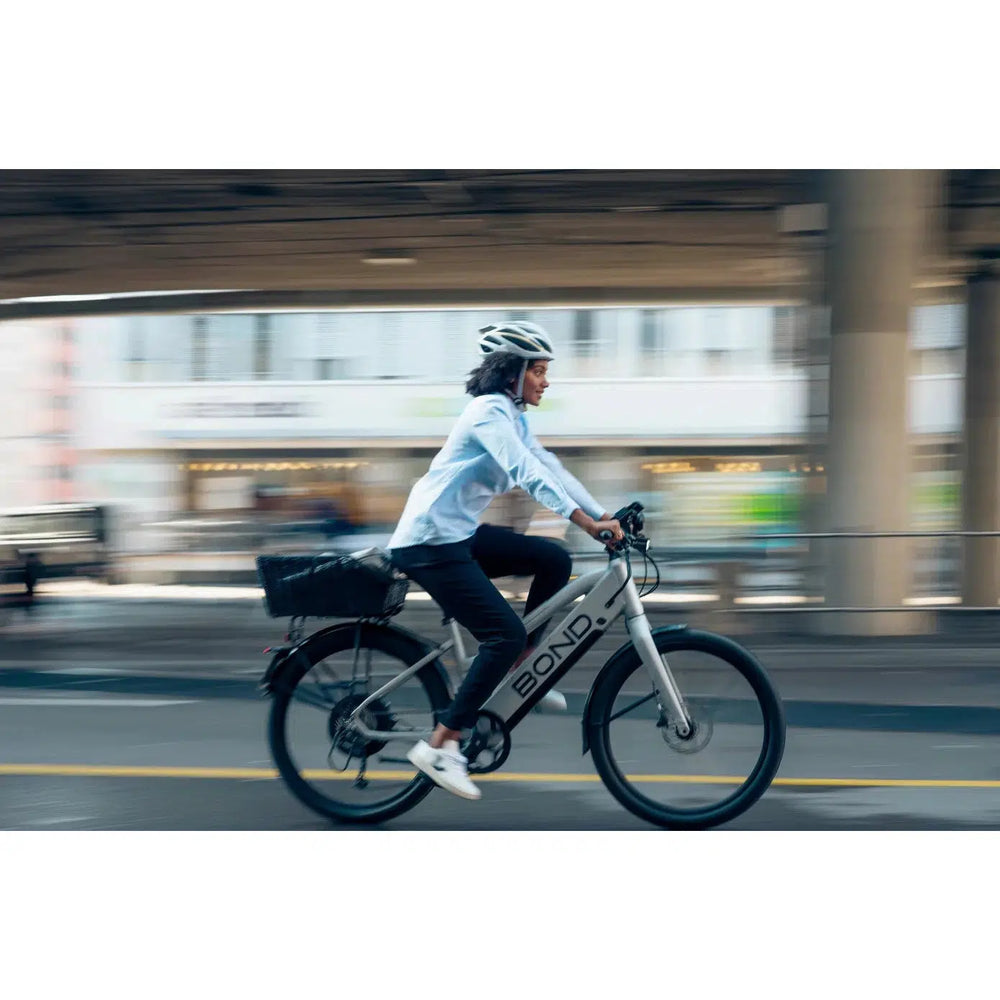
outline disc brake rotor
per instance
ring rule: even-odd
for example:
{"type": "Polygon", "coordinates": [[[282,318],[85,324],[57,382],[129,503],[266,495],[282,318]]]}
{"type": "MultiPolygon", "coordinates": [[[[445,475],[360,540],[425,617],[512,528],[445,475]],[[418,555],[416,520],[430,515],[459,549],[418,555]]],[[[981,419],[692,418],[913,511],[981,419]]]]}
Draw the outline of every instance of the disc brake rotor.
{"type": "Polygon", "coordinates": [[[691,718],[691,731],[686,735],[681,735],[673,721],[662,718],[657,724],[664,742],[674,751],[680,753],[695,753],[705,748],[711,740],[713,733],[713,725],[711,717],[706,714],[702,714],[697,718],[691,718]]]}

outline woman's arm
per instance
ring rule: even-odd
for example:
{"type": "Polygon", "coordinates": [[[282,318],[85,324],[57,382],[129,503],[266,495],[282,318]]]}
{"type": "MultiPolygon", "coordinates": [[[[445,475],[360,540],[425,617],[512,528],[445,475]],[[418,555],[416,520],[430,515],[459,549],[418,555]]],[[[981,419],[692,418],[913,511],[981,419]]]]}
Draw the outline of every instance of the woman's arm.
{"type": "Polygon", "coordinates": [[[577,504],[581,508],[594,519],[601,521],[610,519],[610,514],[562,464],[555,454],[542,447],[529,429],[526,444],[531,454],[553,473],[564,489],[577,504]]]}
{"type": "Polygon", "coordinates": [[[568,519],[581,506],[568,492],[551,469],[532,454],[519,437],[511,417],[501,403],[487,406],[472,426],[472,432],[483,447],[515,483],[539,503],[568,519]]]}

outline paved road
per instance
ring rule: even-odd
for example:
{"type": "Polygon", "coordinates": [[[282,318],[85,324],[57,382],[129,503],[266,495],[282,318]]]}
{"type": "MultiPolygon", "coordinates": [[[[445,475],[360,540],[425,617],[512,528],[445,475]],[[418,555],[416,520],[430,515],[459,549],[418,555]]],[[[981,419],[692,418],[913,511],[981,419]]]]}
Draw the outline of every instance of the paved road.
{"type": "MultiPolygon", "coordinates": [[[[282,625],[266,618],[257,602],[55,600],[31,621],[19,616],[0,635],[0,826],[6,829],[338,829],[300,805],[273,776],[264,730],[268,706],[254,691],[262,646],[280,636],[282,625]]],[[[796,637],[750,636],[746,640],[768,667],[786,702],[789,726],[786,754],[775,785],[760,803],[726,829],[1000,829],[1000,659],[987,632],[963,639],[815,643],[796,637]]],[[[484,800],[471,804],[437,792],[385,829],[654,829],[620,808],[596,777],[590,757],[581,755],[579,714],[585,690],[618,637],[604,640],[566,680],[571,712],[565,717],[532,716],[516,731],[512,757],[496,776],[482,778],[484,800]]],[[[402,623],[431,634],[441,631],[426,605],[407,609],[402,623]]]]}

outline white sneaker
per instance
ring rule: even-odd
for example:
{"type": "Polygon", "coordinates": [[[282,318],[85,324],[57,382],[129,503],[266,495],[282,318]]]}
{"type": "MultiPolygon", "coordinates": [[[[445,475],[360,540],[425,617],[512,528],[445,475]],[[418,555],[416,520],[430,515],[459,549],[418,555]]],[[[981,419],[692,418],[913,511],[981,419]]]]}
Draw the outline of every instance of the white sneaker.
{"type": "Polygon", "coordinates": [[[536,711],[543,713],[557,713],[567,711],[567,702],[565,696],[560,692],[554,688],[546,692],[534,707],[536,711]]]}
{"type": "Polygon", "coordinates": [[[440,749],[432,748],[426,741],[420,740],[407,753],[408,760],[436,784],[457,796],[476,801],[482,797],[478,787],[468,778],[467,759],[460,753],[457,741],[446,741],[440,749]]]}

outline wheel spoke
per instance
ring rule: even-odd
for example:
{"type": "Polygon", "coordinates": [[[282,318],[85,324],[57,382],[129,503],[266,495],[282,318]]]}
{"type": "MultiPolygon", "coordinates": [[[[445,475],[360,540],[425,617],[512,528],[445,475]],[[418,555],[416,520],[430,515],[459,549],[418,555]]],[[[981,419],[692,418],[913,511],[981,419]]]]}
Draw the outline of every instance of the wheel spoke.
{"type": "Polygon", "coordinates": [[[326,694],[329,686],[335,689],[343,688],[346,682],[340,681],[335,671],[325,661],[321,661],[313,667],[316,672],[315,683],[319,685],[326,694]],[[329,679],[324,680],[323,675],[324,671],[329,674],[329,679]]]}
{"type": "Polygon", "coordinates": [[[637,708],[646,703],[655,697],[656,692],[654,691],[649,694],[633,702],[632,703],[613,715],[607,720],[608,724],[635,710],[637,708]]]}
{"type": "Polygon", "coordinates": [[[296,702],[309,705],[325,712],[329,712],[335,704],[335,700],[326,700],[318,693],[310,689],[315,685],[312,684],[299,683],[292,694],[296,702]]]}

